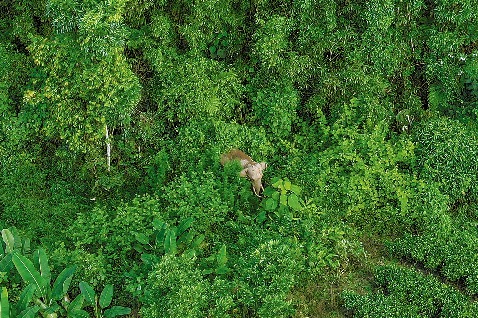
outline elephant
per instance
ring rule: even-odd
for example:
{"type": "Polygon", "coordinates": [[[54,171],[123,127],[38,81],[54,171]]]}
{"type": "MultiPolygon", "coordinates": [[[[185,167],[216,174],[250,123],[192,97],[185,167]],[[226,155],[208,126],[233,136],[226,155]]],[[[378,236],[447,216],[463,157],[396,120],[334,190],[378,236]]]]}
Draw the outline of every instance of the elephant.
{"type": "Polygon", "coordinates": [[[246,154],[238,149],[233,149],[227,153],[226,153],[221,156],[221,164],[224,165],[229,161],[238,160],[240,164],[243,169],[240,173],[240,177],[248,177],[252,182],[253,190],[256,196],[261,197],[260,194],[264,189],[262,182],[263,171],[267,168],[267,163],[263,162],[258,163],[251,159],[251,157],[246,154]]]}

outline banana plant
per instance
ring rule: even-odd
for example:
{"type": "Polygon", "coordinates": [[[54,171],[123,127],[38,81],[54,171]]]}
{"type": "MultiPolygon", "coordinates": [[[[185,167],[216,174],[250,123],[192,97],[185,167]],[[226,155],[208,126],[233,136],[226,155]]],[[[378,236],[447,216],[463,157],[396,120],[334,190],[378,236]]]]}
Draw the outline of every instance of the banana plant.
{"type": "Polygon", "coordinates": [[[70,301],[67,294],[76,266],[72,266],[64,269],[58,276],[51,287],[51,273],[48,263],[48,259],[44,250],[40,248],[33,255],[34,261],[39,268],[39,272],[31,261],[17,251],[13,251],[12,260],[14,265],[24,282],[28,284],[23,291],[15,308],[20,317],[34,317],[38,310],[45,318],[55,318],[66,313],[66,317],[88,317],[88,313],[80,308],[75,308],[75,310],[69,310],[70,301]],[[33,306],[29,307],[32,302],[33,306]]]}
{"type": "Polygon", "coordinates": [[[1,233],[4,244],[0,244],[0,283],[4,281],[8,281],[8,275],[10,271],[13,267],[12,258],[14,251],[22,251],[23,254],[30,254],[30,240],[20,238],[16,229],[14,228],[9,229],[2,229],[1,233]]]}
{"type": "Polygon", "coordinates": [[[80,296],[82,296],[86,303],[86,306],[89,306],[93,308],[94,316],[96,318],[110,318],[129,314],[131,311],[131,309],[127,307],[117,306],[112,306],[111,308],[107,308],[111,305],[113,294],[113,285],[109,284],[105,286],[99,297],[95,293],[94,289],[86,282],[82,281],[79,285],[81,292],[80,296]]]}

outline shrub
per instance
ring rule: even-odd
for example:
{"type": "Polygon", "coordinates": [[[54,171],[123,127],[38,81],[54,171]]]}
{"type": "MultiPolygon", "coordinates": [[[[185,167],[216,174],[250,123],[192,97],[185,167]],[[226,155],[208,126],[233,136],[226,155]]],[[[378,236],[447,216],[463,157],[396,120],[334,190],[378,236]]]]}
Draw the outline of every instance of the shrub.
{"type": "Polygon", "coordinates": [[[468,198],[473,199],[478,197],[478,175],[474,172],[478,171],[478,141],[475,134],[462,124],[454,120],[442,117],[421,123],[414,131],[414,137],[417,144],[416,156],[417,160],[417,165],[416,169],[422,179],[437,182],[441,191],[450,197],[451,204],[457,201],[466,201],[468,198]]]}
{"type": "Polygon", "coordinates": [[[377,286],[375,291],[366,295],[359,295],[349,291],[343,293],[342,296],[346,308],[351,311],[354,317],[438,317],[474,317],[478,312],[478,307],[466,297],[452,287],[442,283],[434,277],[429,275],[425,275],[413,270],[396,266],[386,266],[377,268],[375,275],[377,286]]]}

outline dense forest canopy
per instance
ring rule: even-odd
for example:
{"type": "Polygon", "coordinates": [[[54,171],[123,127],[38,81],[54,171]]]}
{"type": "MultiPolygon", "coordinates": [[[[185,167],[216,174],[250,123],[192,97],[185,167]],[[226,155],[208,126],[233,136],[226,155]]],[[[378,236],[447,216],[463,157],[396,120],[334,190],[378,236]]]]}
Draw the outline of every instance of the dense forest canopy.
{"type": "Polygon", "coordinates": [[[0,318],[28,317],[274,317],[478,317],[478,10],[478,0],[1,0],[0,5],[0,230],[0,318]],[[261,197],[255,195],[237,160],[220,164],[221,155],[237,147],[258,162],[268,162],[261,181],[265,188],[261,197]]]}

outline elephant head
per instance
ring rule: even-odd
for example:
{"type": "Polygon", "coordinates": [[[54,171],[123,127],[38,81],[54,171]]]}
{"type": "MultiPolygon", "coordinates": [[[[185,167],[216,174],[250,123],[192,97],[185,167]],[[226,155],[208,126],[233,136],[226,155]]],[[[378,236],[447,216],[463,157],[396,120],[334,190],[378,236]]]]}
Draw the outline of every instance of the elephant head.
{"type": "Polygon", "coordinates": [[[263,162],[258,163],[251,159],[251,157],[246,154],[238,149],[233,149],[227,153],[226,153],[221,156],[221,164],[225,165],[224,164],[230,161],[235,160],[239,161],[243,169],[239,175],[243,177],[248,177],[252,181],[254,193],[260,198],[260,192],[264,189],[262,185],[262,180],[263,172],[267,167],[267,163],[263,162]]]}
{"type": "Polygon", "coordinates": [[[267,164],[264,162],[257,163],[256,162],[248,164],[241,172],[240,175],[243,177],[248,177],[252,182],[254,192],[256,196],[260,196],[261,191],[264,189],[262,184],[262,180],[263,172],[267,167],[267,164]]]}

